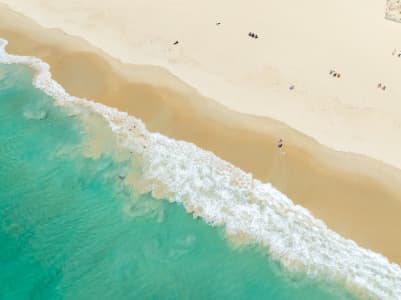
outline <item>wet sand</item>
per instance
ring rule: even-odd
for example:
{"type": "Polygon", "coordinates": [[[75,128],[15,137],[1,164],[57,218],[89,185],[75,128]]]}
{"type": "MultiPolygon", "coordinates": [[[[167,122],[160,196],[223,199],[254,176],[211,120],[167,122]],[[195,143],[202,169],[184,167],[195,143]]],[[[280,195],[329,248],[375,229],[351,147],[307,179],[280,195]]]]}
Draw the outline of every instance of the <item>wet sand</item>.
{"type": "Polygon", "coordinates": [[[59,82],[73,95],[89,98],[120,109],[142,119],[150,130],[159,132],[173,138],[192,142],[245,170],[254,174],[256,178],[270,182],[295,202],[311,210],[314,215],[326,222],[328,226],[345,237],[353,239],[362,246],[383,254],[394,262],[401,263],[401,236],[399,232],[401,225],[401,174],[399,170],[369,158],[335,151],[319,144],[312,139],[276,121],[263,117],[255,117],[231,111],[211,99],[206,98],[163,69],[156,67],[123,64],[78,38],[68,36],[59,30],[43,28],[1,6],[0,36],[9,40],[8,52],[17,54],[37,56],[50,64],[55,79],[59,82]],[[285,138],[285,156],[278,151],[276,145],[278,138],[285,138]]]}

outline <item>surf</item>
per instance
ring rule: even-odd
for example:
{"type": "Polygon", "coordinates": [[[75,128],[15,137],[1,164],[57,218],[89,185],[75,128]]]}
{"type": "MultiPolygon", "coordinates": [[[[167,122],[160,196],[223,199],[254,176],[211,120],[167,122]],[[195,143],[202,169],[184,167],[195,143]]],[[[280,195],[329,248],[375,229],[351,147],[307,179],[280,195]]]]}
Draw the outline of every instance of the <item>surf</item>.
{"type": "MultiPolygon", "coordinates": [[[[249,243],[256,242],[264,247],[272,257],[276,259],[290,271],[296,273],[305,273],[311,278],[324,278],[339,283],[360,296],[384,299],[392,299],[401,297],[401,269],[382,255],[358,246],[355,242],[346,239],[331,230],[321,221],[313,217],[308,210],[295,204],[287,197],[270,184],[254,179],[251,174],[245,172],[209,152],[183,141],[177,141],[157,133],[149,132],[143,122],[128,114],[87,99],[83,99],[69,95],[60,85],[52,79],[49,66],[38,58],[10,55],[5,50],[8,41],[1,40],[0,55],[0,62],[7,64],[25,64],[34,70],[33,84],[55,100],[57,105],[68,107],[77,111],[88,110],[101,116],[112,131],[119,146],[132,156],[133,171],[128,169],[124,183],[131,186],[141,195],[149,194],[156,199],[164,199],[182,204],[186,211],[196,217],[200,217],[211,225],[223,227],[226,233],[234,239],[238,238],[249,243]]],[[[144,207],[136,215],[151,212],[156,208],[144,207]]],[[[42,113],[32,115],[34,119],[43,117],[42,113]]]]}

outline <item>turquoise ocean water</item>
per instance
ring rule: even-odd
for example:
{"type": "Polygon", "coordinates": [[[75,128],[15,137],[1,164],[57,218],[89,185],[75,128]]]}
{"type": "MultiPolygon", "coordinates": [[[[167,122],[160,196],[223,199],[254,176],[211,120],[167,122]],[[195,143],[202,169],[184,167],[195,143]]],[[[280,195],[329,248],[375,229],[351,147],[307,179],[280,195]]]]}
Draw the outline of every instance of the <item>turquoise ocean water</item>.
{"type": "Polygon", "coordinates": [[[264,249],[254,246],[235,247],[226,237],[222,228],[213,227],[187,213],[180,204],[154,199],[149,195],[138,195],[119,178],[127,173],[132,163],[117,160],[107,153],[95,159],[84,155],[83,147],[85,140],[90,139],[79,117],[73,117],[63,108],[54,106],[51,98],[32,86],[32,70],[20,65],[0,65],[0,299],[260,299],[354,299],[344,288],[321,280],[309,278],[302,274],[291,274],[269,257],[264,249]]]}

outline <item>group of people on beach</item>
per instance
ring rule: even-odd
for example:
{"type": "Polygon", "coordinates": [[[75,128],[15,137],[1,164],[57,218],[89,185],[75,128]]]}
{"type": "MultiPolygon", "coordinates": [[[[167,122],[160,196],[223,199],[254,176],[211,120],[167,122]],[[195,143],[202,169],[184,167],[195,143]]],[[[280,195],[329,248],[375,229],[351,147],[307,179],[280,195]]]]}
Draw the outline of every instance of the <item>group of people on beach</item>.
{"type": "MultiPolygon", "coordinates": [[[[329,75],[333,76],[334,77],[339,78],[341,77],[341,73],[339,73],[334,70],[330,70],[329,75]]],[[[382,89],[384,92],[386,89],[386,85],[382,84],[384,83],[379,82],[377,85],[377,88],[382,89]]],[[[401,57],[401,53],[400,51],[399,57],[401,57]]]]}
{"type": "Polygon", "coordinates": [[[249,31],[248,36],[255,39],[258,39],[258,35],[252,32],[250,32],[249,31]]]}
{"type": "Polygon", "coordinates": [[[340,78],[341,77],[341,73],[337,72],[334,70],[330,70],[329,75],[334,76],[332,77],[340,78]]]}
{"type": "MultiPolygon", "coordinates": [[[[328,74],[336,78],[341,78],[341,73],[337,72],[338,71],[331,69],[328,74]]],[[[277,148],[280,150],[282,150],[284,146],[284,143],[282,138],[280,138],[277,143],[277,148]]],[[[377,84],[377,88],[383,90],[381,91],[385,91],[387,89],[386,85],[380,82],[377,84]]],[[[401,51],[396,49],[394,49],[392,53],[393,56],[398,56],[396,57],[401,58],[401,51]]],[[[258,38],[258,36],[251,32],[249,34],[250,37],[258,38]]],[[[296,87],[294,85],[290,85],[289,89],[292,90],[296,87]]]]}

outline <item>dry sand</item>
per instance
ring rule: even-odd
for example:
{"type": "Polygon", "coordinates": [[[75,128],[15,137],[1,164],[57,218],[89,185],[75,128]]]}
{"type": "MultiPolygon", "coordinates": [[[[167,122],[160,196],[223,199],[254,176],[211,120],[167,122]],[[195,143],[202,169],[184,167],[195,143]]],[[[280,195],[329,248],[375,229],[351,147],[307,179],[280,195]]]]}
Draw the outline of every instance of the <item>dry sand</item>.
{"type": "Polygon", "coordinates": [[[72,94],[93,99],[118,108],[144,120],[148,128],[178,139],[187,140],[213,152],[263,180],[271,182],[295,202],[311,210],[315,216],[322,219],[333,229],[342,235],[357,241],[360,245],[384,254],[393,261],[401,263],[401,237],[399,233],[401,226],[401,172],[397,169],[363,156],[334,151],[277,121],[264,117],[251,116],[231,111],[212,100],[203,96],[160,67],[123,64],[102,51],[91,46],[83,39],[69,36],[57,29],[45,29],[25,18],[0,5],[0,35],[10,41],[8,51],[12,53],[38,56],[50,64],[55,78],[72,94]],[[286,155],[279,154],[276,148],[276,142],[279,137],[285,137],[286,155]]]}
{"type": "Polygon", "coordinates": [[[306,0],[302,1],[264,0],[235,1],[147,0],[0,0],[47,28],[60,28],[65,32],[82,38],[116,58],[129,63],[162,66],[198,90],[202,94],[240,112],[275,118],[333,148],[367,155],[397,167],[401,169],[401,121],[399,117],[401,113],[401,59],[392,55],[393,50],[401,48],[401,25],[385,19],[386,5],[385,0],[306,0]],[[331,68],[343,74],[338,81],[328,74],[331,68]],[[387,86],[385,93],[376,87],[380,81],[387,86]],[[259,35],[259,39],[252,39],[247,34],[252,31],[259,35]],[[291,84],[295,84],[295,90],[288,91],[291,84]],[[181,43],[174,46],[176,39],[181,43]]]}

